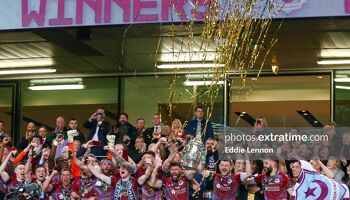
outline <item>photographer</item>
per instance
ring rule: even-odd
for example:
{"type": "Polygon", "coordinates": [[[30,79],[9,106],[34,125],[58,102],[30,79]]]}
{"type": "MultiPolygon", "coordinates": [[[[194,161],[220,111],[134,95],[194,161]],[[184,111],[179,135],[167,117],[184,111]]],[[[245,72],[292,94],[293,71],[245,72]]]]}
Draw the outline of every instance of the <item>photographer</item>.
{"type": "Polygon", "coordinates": [[[103,147],[107,145],[107,141],[106,136],[110,130],[112,128],[111,127],[110,123],[104,120],[105,115],[103,109],[97,109],[96,112],[91,115],[91,117],[82,125],[86,128],[89,129],[89,134],[87,139],[88,141],[92,140],[97,142],[95,144],[94,142],[94,147],[92,147],[91,151],[93,155],[100,156],[105,156],[107,152],[103,150],[103,147]]]}
{"type": "MultiPolygon", "coordinates": [[[[65,119],[63,117],[59,116],[60,117],[57,117],[55,122],[56,126],[54,131],[53,131],[49,137],[48,136],[46,140],[49,144],[50,143],[55,139],[57,135],[63,135],[65,140],[66,138],[67,140],[67,132],[66,134],[67,129],[65,123],[65,119]]],[[[56,157],[58,157],[57,155],[56,157]]]]}

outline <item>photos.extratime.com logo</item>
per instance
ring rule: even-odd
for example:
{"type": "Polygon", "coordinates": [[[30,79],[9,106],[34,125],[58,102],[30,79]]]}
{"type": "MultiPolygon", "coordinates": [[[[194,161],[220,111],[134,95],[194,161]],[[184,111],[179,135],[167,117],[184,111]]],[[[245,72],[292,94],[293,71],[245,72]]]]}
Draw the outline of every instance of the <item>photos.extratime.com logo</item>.
{"type": "Polygon", "coordinates": [[[298,135],[288,132],[290,133],[279,134],[269,133],[256,135],[248,134],[242,133],[244,134],[238,135],[231,133],[225,135],[225,143],[232,141],[241,142],[256,142],[254,141],[266,142],[313,142],[328,141],[329,136],[327,135],[305,135],[307,134],[298,135]]]}
{"type": "Polygon", "coordinates": [[[218,145],[219,159],[241,159],[244,154],[248,154],[249,158],[253,160],[265,157],[276,156],[281,159],[289,160],[300,159],[311,160],[313,159],[326,160],[331,156],[335,156],[350,159],[350,127],[334,127],[326,129],[322,128],[304,127],[272,127],[259,129],[249,128],[235,128],[225,127],[221,133],[217,133],[219,140],[218,145]]]}

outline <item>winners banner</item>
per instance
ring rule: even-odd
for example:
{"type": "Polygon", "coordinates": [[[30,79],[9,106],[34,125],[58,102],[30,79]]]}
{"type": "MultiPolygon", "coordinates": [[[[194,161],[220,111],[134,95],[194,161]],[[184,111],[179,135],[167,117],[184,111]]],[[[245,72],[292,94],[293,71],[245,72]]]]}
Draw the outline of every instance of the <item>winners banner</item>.
{"type": "MultiPolygon", "coordinates": [[[[151,23],[185,22],[191,20],[193,11],[196,10],[195,20],[199,21],[203,20],[207,0],[0,0],[0,30],[60,27],[89,26],[130,24],[151,23]]],[[[301,18],[346,16],[350,14],[350,0],[259,0],[260,7],[264,7],[266,3],[272,4],[278,13],[273,17],[278,19],[283,18],[301,18]]],[[[223,10],[230,0],[220,0],[220,5],[223,10]]]]}

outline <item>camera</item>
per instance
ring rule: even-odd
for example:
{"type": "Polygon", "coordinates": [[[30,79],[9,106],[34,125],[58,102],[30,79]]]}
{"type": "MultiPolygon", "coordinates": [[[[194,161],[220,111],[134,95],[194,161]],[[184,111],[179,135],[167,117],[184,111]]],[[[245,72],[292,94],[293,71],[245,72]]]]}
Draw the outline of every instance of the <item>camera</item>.
{"type": "Polygon", "coordinates": [[[32,146],[31,148],[32,152],[32,156],[35,157],[36,155],[36,153],[34,149],[35,149],[35,146],[32,146]]]}
{"type": "Polygon", "coordinates": [[[32,184],[25,185],[21,187],[17,188],[13,190],[5,196],[5,200],[32,200],[40,198],[39,185],[35,183],[30,183],[32,184]]]}
{"type": "Polygon", "coordinates": [[[7,136],[5,134],[0,134],[0,141],[1,141],[7,136]]]}
{"type": "Polygon", "coordinates": [[[124,145],[128,145],[130,143],[130,139],[125,139],[123,142],[124,145]]]}
{"type": "Polygon", "coordinates": [[[181,140],[177,139],[173,139],[172,142],[174,144],[182,145],[180,144],[182,144],[181,140]]]}

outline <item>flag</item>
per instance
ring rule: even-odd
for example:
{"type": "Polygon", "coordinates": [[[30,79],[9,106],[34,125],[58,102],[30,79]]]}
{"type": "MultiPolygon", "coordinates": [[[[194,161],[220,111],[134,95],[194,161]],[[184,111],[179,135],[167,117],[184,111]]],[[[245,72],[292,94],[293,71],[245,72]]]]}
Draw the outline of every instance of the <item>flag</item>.
{"type": "Polygon", "coordinates": [[[299,162],[301,166],[301,173],[295,184],[292,199],[299,200],[327,200],[325,199],[334,200],[349,200],[349,190],[345,184],[330,179],[314,170],[310,163],[306,161],[300,160],[299,162]]]}

